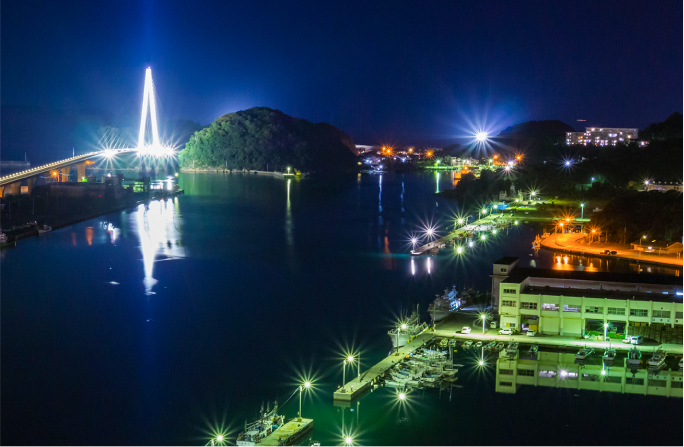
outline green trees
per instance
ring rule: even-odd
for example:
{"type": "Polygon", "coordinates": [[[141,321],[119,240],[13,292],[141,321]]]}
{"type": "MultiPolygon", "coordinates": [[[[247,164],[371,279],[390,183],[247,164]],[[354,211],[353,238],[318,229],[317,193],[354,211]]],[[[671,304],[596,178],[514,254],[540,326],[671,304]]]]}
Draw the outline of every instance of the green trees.
{"type": "Polygon", "coordinates": [[[291,117],[279,111],[264,107],[259,107],[221,116],[209,126],[193,134],[179,156],[181,167],[193,166],[238,169],[266,170],[267,166],[272,170],[283,170],[288,166],[304,171],[319,172],[339,172],[348,170],[355,166],[355,148],[351,137],[330,124],[324,123],[315,124],[305,120],[291,117]]]}

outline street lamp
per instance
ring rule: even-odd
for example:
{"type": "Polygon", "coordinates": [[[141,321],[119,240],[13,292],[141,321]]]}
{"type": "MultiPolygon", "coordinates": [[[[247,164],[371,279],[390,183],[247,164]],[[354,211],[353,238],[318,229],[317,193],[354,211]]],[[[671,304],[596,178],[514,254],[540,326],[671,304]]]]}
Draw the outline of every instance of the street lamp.
{"type": "Polygon", "coordinates": [[[343,362],[343,388],[346,384],[346,366],[349,362],[350,365],[354,360],[353,356],[349,355],[343,362]]]}
{"type": "Polygon", "coordinates": [[[400,392],[398,398],[399,396],[399,399],[403,401],[404,400],[406,399],[406,394],[404,392],[400,392]]]}
{"type": "Polygon", "coordinates": [[[299,418],[301,422],[302,408],[302,393],[304,389],[308,389],[312,386],[310,381],[305,381],[303,385],[300,385],[299,390],[300,391],[299,396],[299,418]]]}
{"type": "Polygon", "coordinates": [[[646,239],[647,236],[645,235],[643,235],[641,239],[640,237],[640,242],[639,257],[641,256],[642,248],[641,250],[642,243],[642,239],[646,239]]]}
{"type": "Polygon", "coordinates": [[[607,330],[609,326],[609,324],[608,323],[604,323],[604,342],[606,341],[607,337],[607,330]]]}
{"type": "Polygon", "coordinates": [[[583,220],[583,212],[585,204],[583,203],[580,204],[582,212],[581,216],[583,220]]]}
{"type": "Polygon", "coordinates": [[[351,436],[346,436],[345,439],[345,444],[351,446],[353,442],[353,440],[351,436]]]}
{"type": "Polygon", "coordinates": [[[482,325],[483,335],[485,334],[485,326],[486,316],[487,315],[483,314],[481,316],[482,321],[482,325]]]}

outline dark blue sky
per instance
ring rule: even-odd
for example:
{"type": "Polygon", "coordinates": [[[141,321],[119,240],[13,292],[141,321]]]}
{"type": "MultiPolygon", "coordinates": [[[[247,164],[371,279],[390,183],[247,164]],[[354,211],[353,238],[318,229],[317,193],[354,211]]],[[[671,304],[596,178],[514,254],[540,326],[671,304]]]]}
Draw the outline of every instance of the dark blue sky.
{"type": "Polygon", "coordinates": [[[55,138],[60,148],[50,148],[26,130],[38,121],[49,130],[86,126],[83,116],[93,116],[118,127],[139,114],[145,66],[151,65],[164,117],[190,119],[206,125],[222,114],[256,106],[267,106],[314,121],[328,121],[352,135],[358,144],[450,138],[466,134],[467,120],[484,121],[497,131],[508,125],[532,119],[559,119],[581,129],[584,125],[629,126],[643,127],[682,109],[682,2],[512,2],[495,1],[375,2],[159,1],[24,1],[2,2],[2,115],[3,149],[13,154],[25,151],[61,150],[68,140],[55,138]]]}

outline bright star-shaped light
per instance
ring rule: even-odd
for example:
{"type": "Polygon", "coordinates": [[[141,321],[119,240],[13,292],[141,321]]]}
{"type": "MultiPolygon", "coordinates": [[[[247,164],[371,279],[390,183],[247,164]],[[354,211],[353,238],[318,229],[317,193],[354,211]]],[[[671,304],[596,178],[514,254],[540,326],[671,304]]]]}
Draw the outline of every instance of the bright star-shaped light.
{"type": "Polygon", "coordinates": [[[488,137],[488,133],[483,131],[476,133],[475,137],[478,142],[484,142],[486,141],[488,137]]]}

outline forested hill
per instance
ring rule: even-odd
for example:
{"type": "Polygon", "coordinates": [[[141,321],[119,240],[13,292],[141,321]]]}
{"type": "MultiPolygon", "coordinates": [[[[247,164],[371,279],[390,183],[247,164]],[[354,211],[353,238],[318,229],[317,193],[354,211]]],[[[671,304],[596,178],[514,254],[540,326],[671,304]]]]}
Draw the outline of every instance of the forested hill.
{"type": "Polygon", "coordinates": [[[289,116],[280,111],[264,107],[258,107],[227,114],[218,118],[209,126],[193,134],[179,157],[181,167],[195,166],[196,168],[207,167],[238,169],[273,170],[285,170],[288,166],[305,172],[343,172],[352,169],[356,164],[355,156],[356,152],[352,138],[334,126],[327,123],[313,123],[306,120],[289,116]]]}

